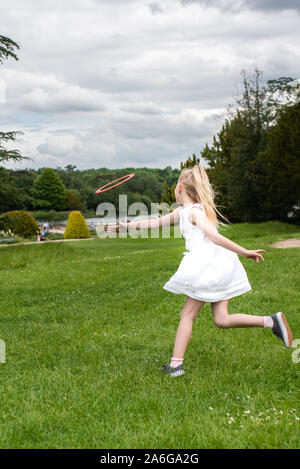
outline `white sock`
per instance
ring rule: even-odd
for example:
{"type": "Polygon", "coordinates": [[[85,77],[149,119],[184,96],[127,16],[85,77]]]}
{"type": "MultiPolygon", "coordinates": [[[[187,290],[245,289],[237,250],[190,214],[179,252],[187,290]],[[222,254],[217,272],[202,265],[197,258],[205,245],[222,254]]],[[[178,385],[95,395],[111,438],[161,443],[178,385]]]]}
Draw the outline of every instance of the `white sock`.
{"type": "Polygon", "coordinates": [[[272,329],[274,324],[274,322],[271,316],[264,316],[263,318],[264,328],[268,328],[272,329]]]}
{"type": "Polygon", "coordinates": [[[179,358],[173,357],[171,358],[170,367],[175,368],[182,364],[184,359],[183,358],[179,358]]]}

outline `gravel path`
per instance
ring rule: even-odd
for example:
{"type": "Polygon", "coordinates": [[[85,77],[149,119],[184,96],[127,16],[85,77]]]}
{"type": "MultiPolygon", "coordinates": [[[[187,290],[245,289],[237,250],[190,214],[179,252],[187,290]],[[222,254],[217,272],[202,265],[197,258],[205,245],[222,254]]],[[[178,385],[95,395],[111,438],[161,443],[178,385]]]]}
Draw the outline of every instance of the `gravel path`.
{"type": "Polygon", "coordinates": [[[300,240],[292,238],[292,239],[277,242],[271,245],[271,247],[278,248],[295,248],[300,247],[300,240]]]}

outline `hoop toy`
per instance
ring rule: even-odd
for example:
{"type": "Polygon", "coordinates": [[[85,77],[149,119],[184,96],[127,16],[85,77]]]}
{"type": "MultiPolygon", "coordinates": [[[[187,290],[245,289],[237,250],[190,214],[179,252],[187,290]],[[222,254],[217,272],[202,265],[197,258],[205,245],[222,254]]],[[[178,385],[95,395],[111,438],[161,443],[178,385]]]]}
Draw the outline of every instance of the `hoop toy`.
{"type": "Polygon", "coordinates": [[[98,189],[95,193],[98,194],[104,192],[113,188],[129,180],[134,176],[135,176],[135,173],[131,173],[131,174],[126,175],[119,178],[115,180],[110,182],[98,189]],[[122,180],[120,179],[124,179],[122,181],[112,186],[108,187],[106,187],[116,182],[122,180]],[[125,180],[124,178],[126,178],[125,180]]]}

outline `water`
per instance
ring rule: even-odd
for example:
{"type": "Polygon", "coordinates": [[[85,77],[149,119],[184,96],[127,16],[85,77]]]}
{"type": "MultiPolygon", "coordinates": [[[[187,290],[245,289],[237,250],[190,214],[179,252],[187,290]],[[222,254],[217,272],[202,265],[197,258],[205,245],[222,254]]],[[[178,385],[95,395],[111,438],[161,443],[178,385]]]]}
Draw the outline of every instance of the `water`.
{"type": "MultiPolygon", "coordinates": [[[[115,218],[103,217],[102,218],[96,217],[95,218],[91,217],[92,218],[85,218],[85,220],[88,226],[95,226],[99,224],[101,225],[106,224],[115,224],[116,220],[115,218]]],[[[128,216],[127,218],[131,221],[136,219],[141,220],[149,218],[156,218],[161,215],[155,213],[152,217],[148,215],[132,216],[128,216]]],[[[68,220],[69,219],[64,219],[66,220],[58,220],[53,223],[56,225],[66,225],[68,220]]],[[[38,221],[38,223],[42,225],[46,223],[45,221],[38,221]]],[[[117,218],[119,221],[124,222],[125,220],[121,218],[117,218]]]]}

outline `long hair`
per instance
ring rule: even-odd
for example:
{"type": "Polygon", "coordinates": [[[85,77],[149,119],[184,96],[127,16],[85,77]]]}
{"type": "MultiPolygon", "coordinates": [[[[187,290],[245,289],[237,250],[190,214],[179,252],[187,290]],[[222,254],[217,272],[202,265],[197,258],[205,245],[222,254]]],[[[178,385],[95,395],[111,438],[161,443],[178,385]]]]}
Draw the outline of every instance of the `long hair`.
{"type": "Polygon", "coordinates": [[[194,201],[198,203],[202,203],[205,209],[206,215],[209,221],[217,228],[218,224],[223,225],[225,224],[218,219],[217,214],[219,214],[224,220],[228,221],[217,209],[214,202],[215,194],[214,190],[210,182],[207,174],[204,168],[199,165],[195,165],[195,166],[182,169],[179,180],[183,185],[185,191],[190,198],[194,201]]]}

